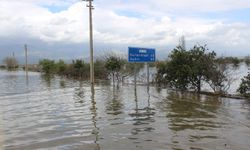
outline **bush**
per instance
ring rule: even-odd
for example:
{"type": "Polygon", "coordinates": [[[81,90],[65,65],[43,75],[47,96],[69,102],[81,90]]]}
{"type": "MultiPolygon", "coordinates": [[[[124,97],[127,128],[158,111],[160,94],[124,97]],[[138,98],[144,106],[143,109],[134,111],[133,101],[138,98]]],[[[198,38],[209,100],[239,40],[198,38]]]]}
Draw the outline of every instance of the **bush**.
{"type": "Polygon", "coordinates": [[[39,62],[40,67],[41,65],[42,72],[44,72],[46,74],[53,74],[57,72],[57,70],[56,65],[54,60],[46,59],[41,60],[39,62]]]}
{"type": "Polygon", "coordinates": [[[56,69],[58,70],[56,70],[58,74],[62,75],[66,73],[65,72],[67,68],[67,66],[63,60],[58,60],[60,61],[56,63],[56,69]]]}
{"type": "Polygon", "coordinates": [[[108,79],[108,73],[105,67],[105,61],[100,59],[97,59],[94,64],[95,78],[98,79],[108,79]]]}

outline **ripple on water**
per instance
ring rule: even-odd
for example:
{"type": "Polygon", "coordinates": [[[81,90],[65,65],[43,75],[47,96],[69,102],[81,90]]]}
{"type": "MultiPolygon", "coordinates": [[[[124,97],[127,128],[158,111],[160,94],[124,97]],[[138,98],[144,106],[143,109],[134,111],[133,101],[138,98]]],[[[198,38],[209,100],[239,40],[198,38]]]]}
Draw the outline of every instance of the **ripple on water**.
{"type": "Polygon", "coordinates": [[[88,150],[97,149],[120,150],[135,149],[144,150],[163,149],[248,149],[250,145],[249,120],[250,102],[243,100],[224,99],[187,93],[174,92],[170,90],[151,87],[149,91],[143,86],[137,86],[135,91],[133,85],[122,85],[118,88],[108,84],[97,84],[94,91],[84,82],[77,81],[58,77],[45,77],[38,74],[34,74],[30,76],[29,84],[23,81],[24,77],[22,73],[0,74],[1,79],[0,91],[0,111],[2,116],[0,123],[0,150],[1,148],[1,135],[4,135],[4,148],[9,150],[14,149],[18,150],[21,149],[29,150],[36,149],[84,149],[88,150]]]}

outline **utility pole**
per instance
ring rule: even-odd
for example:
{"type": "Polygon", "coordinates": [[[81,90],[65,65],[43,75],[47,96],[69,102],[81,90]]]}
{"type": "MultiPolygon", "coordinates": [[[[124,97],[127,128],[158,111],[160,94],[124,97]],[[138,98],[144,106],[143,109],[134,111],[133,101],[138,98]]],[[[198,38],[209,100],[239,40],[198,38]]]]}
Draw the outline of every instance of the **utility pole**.
{"type": "Polygon", "coordinates": [[[92,5],[92,1],[94,0],[82,0],[88,2],[87,6],[89,9],[89,30],[90,30],[89,34],[90,38],[89,43],[90,41],[89,45],[90,43],[90,81],[93,86],[94,83],[94,64],[93,60],[94,62],[93,58],[94,60],[93,55],[93,32],[92,17],[92,11],[94,8],[92,5]]]}
{"type": "Polygon", "coordinates": [[[26,43],[24,46],[25,50],[25,66],[26,78],[28,77],[28,56],[27,51],[28,51],[26,43]]]}

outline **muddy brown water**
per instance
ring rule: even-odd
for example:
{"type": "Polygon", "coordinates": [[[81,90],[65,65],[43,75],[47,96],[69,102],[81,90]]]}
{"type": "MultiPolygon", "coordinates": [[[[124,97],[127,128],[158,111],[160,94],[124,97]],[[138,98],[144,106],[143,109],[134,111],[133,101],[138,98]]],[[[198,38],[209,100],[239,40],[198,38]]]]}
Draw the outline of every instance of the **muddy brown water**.
{"type": "Polygon", "coordinates": [[[227,149],[234,150],[249,150],[250,146],[250,101],[206,96],[175,92],[167,89],[152,87],[148,89],[144,86],[125,85],[113,86],[107,83],[98,83],[93,90],[88,83],[57,77],[50,77],[42,76],[38,73],[30,73],[28,82],[26,80],[24,72],[10,72],[0,71],[0,149],[9,150],[45,150],[49,149],[72,150],[149,150],[212,150],[216,149],[221,150],[227,149]]]}

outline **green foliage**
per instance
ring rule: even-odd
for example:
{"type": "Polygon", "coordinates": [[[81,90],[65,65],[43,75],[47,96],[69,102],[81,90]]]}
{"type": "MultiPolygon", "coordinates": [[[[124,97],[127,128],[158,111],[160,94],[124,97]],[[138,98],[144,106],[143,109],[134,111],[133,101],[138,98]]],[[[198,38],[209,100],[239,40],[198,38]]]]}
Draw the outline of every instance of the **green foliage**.
{"type": "Polygon", "coordinates": [[[41,71],[45,73],[46,74],[53,74],[64,75],[69,77],[86,78],[89,76],[89,69],[88,64],[85,64],[84,61],[80,60],[74,60],[73,59],[72,64],[67,65],[63,60],[59,60],[58,62],[53,61],[55,60],[44,59],[40,61],[39,64],[41,68],[41,71]]]}
{"type": "MultiPolygon", "coordinates": [[[[128,63],[127,60],[122,57],[115,54],[116,53],[111,53],[97,59],[94,63],[94,71],[95,79],[109,79],[109,77],[112,77],[114,82],[114,80],[121,81],[123,81],[125,77],[133,75],[134,73],[138,73],[139,71],[144,65],[143,63],[128,63]]],[[[89,63],[85,63],[84,61],[79,59],[74,60],[73,59],[71,64],[67,64],[62,60],[58,60],[60,61],[56,62],[53,60],[48,59],[44,59],[39,62],[39,68],[41,68],[41,71],[45,73],[46,74],[56,74],[69,77],[85,79],[90,77],[90,67],[89,63]]],[[[154,66],[154,62],[149,65],[154,66]]]]}
{"type": "Polygon", "coordinates": [[[224,87],[224,81],[226,80],[224,72],[225,70],[222,71],[220,67],[216,64],[215,60],[216,54],[215,52],[209,52],[206,46],[194,46],[191,50],[187,51],[181,48],[183,47],[178,47],[173,50],[169,56],[169,62],[163,62],[157,63],[157,75],[156,79],[158,83],[164,83],[174,88],[182,90],[194,89],[198,92],[202,91],[201,90],[202,83],[205,82],[214,87],[213,90],[222,89],[220,87],[224,87]]]}
{"type": "Polygon", "coordinates": [[[89,75],[89,73],[86,73],[90,71],[89,70],[87,66],[87,64],[85,64],[83,60],[77,59],[78,60],[73,60],[72,63],[73,69],[71,73],[73,76],[78,77],[76,76],[83,78],[85,77],[86,79],[89,75]]]}
{"type": "Polygon", "coordinates": [[[41,65],[42,72],[46,73],[47,74],[51,74],[56,73],[56,65],[54,60],[46,59],[41,60],[39,62],[40,67],[41,65]]]}
{"type": "Polygon", "coordinates": [[[67,66],[63,60],[58,60],[60,61],[56,63],[57,73],[61,75],[63,75],[65,72],[67,68],[67,66]]]}
{"type": "Polygon", "coordinates": [[[191,80],[191,85],[195,87],[198,92],[200,92],[201,88],[201,82],[204,81],[209,80],[210,76],[210,72],[208,68],[212,69],[213,67],[216,54],[214,51],[206,53],[209,50],[205,47],[207,46],[194,46],[193,49],[190,50],[190,56],[191,60],[190,65],[191,71],[191,75],[190,82],[191,80]]]}
{"type": "Polygon", "coordinates": [[[111,56],[107,58],[105,65],[106,69],[111,72],[116,72],[121,70],[122,64],[122,63],[119,58],[114,56],[111,56]]]}
{"type": "Polygon", "coordinates": [[[177,48],[173,50],[169,56],[170,60],[167,64],[166,67],[166,80],[171,88],[172,87],[182,90],[186,90],[189,85],[189,78],[190,78],[192,73],[190,64],[191,60],[190,56],[190,52],[187,51],[182,49],[181,47],[177,47],[177,48]]]}
{"type": "Polygon", "coordinates": [[[221,94],[225,94],[228,89],[229,89],[231,84],[233,81],[233,80],[230,76],[230,74],[228,64],[222,63],[215,62],[217,63],[213,63],[213,67],[209,68],[208,69],[209,75],[206,81],[208,83],[215,93],[221,94]]]}
{"type": "Polygon", "coordinates": [[[98,79],[107,79],[108,75],[108,73],[105,67],[105,61],[100,59],[97,59],[94,64],[95,78],[98,79]]]}
{"type": "Polygon", "coordinates": [[[245,96],[246,97],[250,98],[250,73],[248,73],[248,75],[243,78],[241,82],[240,86],[237,91],[241,94],[245,96]]]}
{"type": "Polygon", "coordinates": [[[247,66],[250,66],[250,56],[246,56],[244,59],[245,62],[247,66]]]}
{"type": "Polygon", "coordinates": [[[107,71],[111,76],[112,74],[113,82],[115,81],[115,77],[116,77],[118,81],[121,74],[120,73],[120,72],[124,64],[124,60],[122,58],[115,55],[108,55],[106,58],[106,60],[105,67],[107,71]]]}

